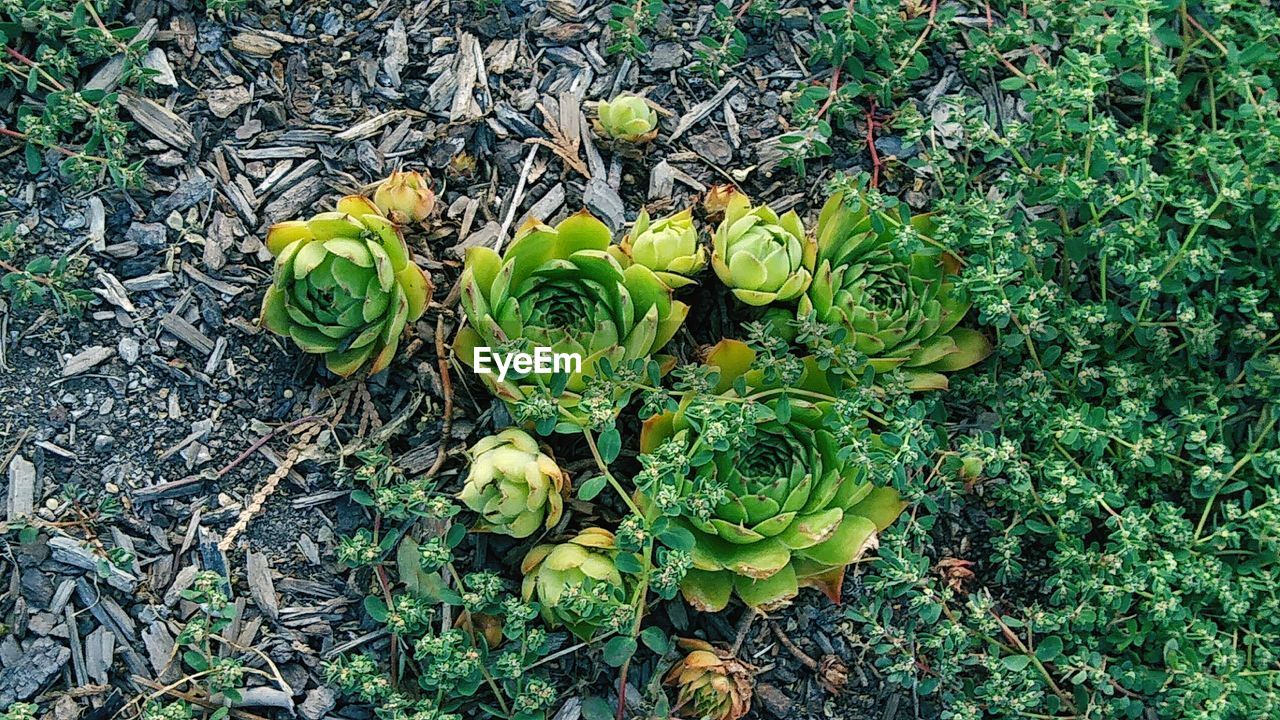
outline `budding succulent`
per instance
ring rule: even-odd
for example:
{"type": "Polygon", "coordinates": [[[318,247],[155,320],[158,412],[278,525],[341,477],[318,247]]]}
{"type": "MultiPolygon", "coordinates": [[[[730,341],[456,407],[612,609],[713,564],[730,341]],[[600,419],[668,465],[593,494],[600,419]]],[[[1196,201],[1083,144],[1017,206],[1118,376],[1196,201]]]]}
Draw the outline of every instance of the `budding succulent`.
{"type": "Polygon", "coordinates": [[[642,209],[631,232],[622,242],[622,249],[633,262],[649,268],[672,290],[695,282],[689,277],[703,271],[707,262],[707,251],[698,243],[698,233],[692,221],[692,209],[687,209],[674,215],[651,222],[647,211],[642,209]]]}
{"type": "Polygon", "coordinates": [[[435,196],[427,179],[421,174],[415,171],[394,171],[391,175],[380,183],[374,194],[374,202],[381,212],[397,224],[422,223],[430,217],[435,205],[435,196]]]}
{"type": "Polygon", "coordinates": [[[802,223],[793,210],[779,217],[768,205],[752,206],[750,200],[742,193],[735,192],[728,198],[724,217],[713,236],[711,263],[717,275],[732,291],[737,298],[748,305],[763,306],[774,302],[794,300],[806,290],[811,282],[816,256],[816,242],[806,236],[802,223]]]}
{"type": "Polygon", "coordinates": [[[598,109],[598,119],[594,121],[593,126],[597,133],[612,139],[635,143],[648,142],[657,136],[658,117],[656,112],[643,98],[628,94],[622,94],[609,101],[600,101],[598,109]]]}
{"type": "Polygon", "coordinates": [[[695,718],[702,720],[737,720],[749,712],[753,689],[754,668],[725,651],[718,650],[710,644],[700,640],[682,639],[678,642],[689,653],[665,676],[665,683],[677,690],[676,702],[672,709],[673,716],[695,718]]]}
{"type": "Polygon", "coordinates": [[[563,515],[563,497],[567,482],[566,476],[553,459],[540,451],[535,439],[520,429],[510,428],[479,441],[469,451],[471,467],[464,486],[458,497],[467,507],[481,515],[480,529],[524,539],[542,528],[552,528],[563,515]]]}

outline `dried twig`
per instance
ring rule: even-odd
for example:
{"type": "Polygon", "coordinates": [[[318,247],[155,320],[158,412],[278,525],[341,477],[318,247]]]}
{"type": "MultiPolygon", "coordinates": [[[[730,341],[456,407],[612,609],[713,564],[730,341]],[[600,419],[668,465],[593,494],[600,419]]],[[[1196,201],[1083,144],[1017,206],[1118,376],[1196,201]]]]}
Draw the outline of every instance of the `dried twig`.
{"type": "Polygon", "coordinates": [[[434,477],[442,467],[448,450],[448,442],[451,431],[453,408],[453,396],[452,383],[449,368],[449,356],[451,349],[447,353],[444,344],[444,318],[441,314],[437,319],[435,342],[444,400],[443,418],[441,434],[436,458],[426,475],[427,478],[434,477]]]}

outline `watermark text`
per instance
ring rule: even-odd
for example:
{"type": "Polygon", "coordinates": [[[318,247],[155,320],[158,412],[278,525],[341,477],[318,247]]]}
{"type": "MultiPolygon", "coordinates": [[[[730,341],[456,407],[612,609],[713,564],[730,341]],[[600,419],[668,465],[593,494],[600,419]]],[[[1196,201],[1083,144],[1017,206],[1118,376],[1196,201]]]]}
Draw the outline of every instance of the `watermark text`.
{"type": "Polygon", "coordinates": [[[478,374],[494,374],[495,370],[498,377],[498,382],[503,382],[511,371],[521,375],[559,373],[573,374],[582,372],[582,356],[577,353],[560,353],[546,347],[537,347],[531,352],[518,352],[504,353],[487,346],[478,346],[474,352],[474,371],[478,374]]]}

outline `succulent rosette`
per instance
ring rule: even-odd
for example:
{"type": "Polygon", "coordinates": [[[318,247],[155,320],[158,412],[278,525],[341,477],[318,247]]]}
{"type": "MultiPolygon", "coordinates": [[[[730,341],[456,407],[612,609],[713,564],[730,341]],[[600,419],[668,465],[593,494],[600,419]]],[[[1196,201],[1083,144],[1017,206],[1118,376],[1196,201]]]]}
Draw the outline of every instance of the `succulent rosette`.
{"type": "Polygon", "coordinates": [[[393,171],[390,176],[380,183],[374,194],[373,201],[382,213],[398,224],[404,224],[426,221],[435,207],[435,196],[427,179],[421,174],[415,171],[393,171]]]}
{"type": "Polygon", "coordinates": [[[816,230],[818,263],[813,282],[797,304],[798,317],[816,316],[819,321],[848,330],[851,345],[869,358],[871,366],[881,373],[899,367],[916,389],[946,389],[946,373],[970,367],[990,354],[992,346],[980,332],[959,326],[971,304],[965,293],[952,282],[957,258],[945,252],[916,252],[904,257],[895,251],[902,232],[914,232],[928,239],[933,227],[928,215],[915,215],[906,227],[897,217],[883,213],[872,214],[864,203],[849,204],[843,192],[835,194],[823,207],[816,230]]]}
{"type": "Polygon", "coordinates": [[[808,288],[811,281],[816,252],[814,241],[807,237],[799,216],[791,210],[780,217],[766,205],[752,206],[750,200],[743,193],[735,192],[729,196],[724,209],[724,217],[713,235],[711,263],[717,275],[739,300],[751,306],[762,306],[796,299],[808,288]]]}
{"type": "MultiPolygon", "coordinates": [[[[580,395],[605,359],[615,368],[628,361],[649,358],[668,343],[687,315],[689,306],[672,298],[672,292],[651,269],[635,263],[625,268],[610,254],[611,233],[603,223],[584,211],[570,217],[553,228],[535,221],[526,224],[501,256],[489,248],[469,248],[464,262],[461,300],[469,325],[460,332],[454,349],[463,361],[474,366],[477,347],[503,348],[519,341],[532,348],[546,348],[555,353],[579,355],[581,370],[569,373],[562,394],[557,399],[562,411],[559,430],[575,431],[587,421],[579,405],[580,395]]],[[[497,397],[514,404],[532,395],[548,392],[555,372],[533,372],[500,380],[495,372],[480,375],[497,397]]]]}
{"type": "Polygon", "coordinates": [[[667,285],[673,289],[686,286],[694,282],[692,277],[703,270],[707,263],[707,250],[699,243],[697,230],[693,224],[692,210],[688,209],[667,217],[652,221],[646,211],[642,208],[631,231],[619,245],[630,261],[650,268],[667,285]]]}
{"type": "Polygon", "coordinates": [[[495,435],[481,439],[468,452],[471,461],[469,473],[458,497],[469,508],[481,516],[482,522],[477,528],[524,539],[543,528],[550,529],[562,518],[567,477],[552,458],[541,451],[536,440],[521,429],[508,428],[495,435]]]}
{"type": "Polygon", "coordinates": [[[629,94],[622,94],[608,101],[600,101],[598,108],[598,117],[592,125],[598,134],[611,139],[634,143],[648,142],[657,136],[658,114],[643,98],[629,94]]]}
{"type": "Polygon", "coordinates": [[[265,243],[276,259],[273,282],[264,298],[260,322],[274,333],[291,338],[304,352],[322,354],[329,371],[347,377],[368,363],[370,374],[388,367],[407,323],[417,320],[424,312],[432,290],[430,279],[415,263],[399,229],[365,197],[348,195],[338,202],[336,211],[320,213],[308,220],[276,223],[269,229],[265,243]]]}
{"type": "Polygon", "coordinates": [[[615,564],[618,553],[614,533],[600,528],[587,528],[566,542],[555,544],[541,544],[531,549],[522,562],[522,596],[525,601],[535,600],[539,603],[544,620],[554,626],[564,626],[581,639],[588,640],[601,630],[618,630],[629,624],[631,618],[628,594],[630,585],[615,564]]]}
{"type": "Polygon", "coordinates": [[[674,688],[677,694],[676,701],[672,708],[673,717],[693,718],[699,720],[738,720],[749,711],[753,693],[755,668],[704,641],[693,639],[679,639],[679,645],[689,652],[670,669],[664,679],[665,684],[674,688]]]}
{"type": "MultiPolygon", "coordinates": [[[[700,610],[721,611],[734,593],[750,606],[767,610],[785,605],[805,586],[818,588],[837,602],[845,568],[877,544],[877,535],[901,513],[904,503],[893,489],[873,486],[864,467],[844,459],[834,436],[824,425],[824,415],[831,412],[830,403],[790,397],[784,412],[785,422],[778,420],[778,394],[758,393],[769,412],[756,420],[750,436],[722,450],[707,444],[692,456],[695,462],[685,484],[723,487],[723,499],[700,516],[683,513],[674,520],[694,534],[693,566],[680,586],[685,599],[700,610]]],[[[735,382],[741,379],[750,394],[766,386],[759,372],[750,369],[756,353],[740,341],[724,340],[708,353],[706,362],[719,370],[718,394],[736,395],[735,382]]],[[[696,439],[699,430],[687,401],[675,411],[654,416],[645,422],[641,436],[641,451],[650,453],[669,438],[696,439]]],[[[830,391],[813,365],[799,385],[820,395],[830,391]]]]}

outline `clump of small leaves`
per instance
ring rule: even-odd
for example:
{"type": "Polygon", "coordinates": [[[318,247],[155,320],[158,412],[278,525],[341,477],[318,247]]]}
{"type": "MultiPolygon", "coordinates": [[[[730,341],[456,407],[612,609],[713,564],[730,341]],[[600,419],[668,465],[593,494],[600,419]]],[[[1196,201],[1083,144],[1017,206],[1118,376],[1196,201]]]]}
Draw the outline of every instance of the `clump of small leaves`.
{"type": "Polygon", "coordinates": [[[206,0],[206,11],[209,15],[224,18],[230,18],[244,10],[247,4],[247,0],[206,0]]]}
{"type": "Polygon", "coordinates": [[[877,171],[881,161],[874,151],[877,128],[900,125],[898,114],[910,115],[914,106],[895,107],[914,81],[923,78],[934,67],[927,54],[933,47],[945,47],[956,36],[956,6],[929,0],[853,0],[819,16],[823,27],[812,47],[809,61],[829,74],[826,82],[796,88],[791,94],[791,130],[780,137],[783,165],[804,176],[807,161],[830,155],[833,137],[867,146],[877,171]]]}
{"type": "Polygon", "coordinates": [[[87,303],[95,297],[91,292],[82,286],[86,259],[79,254],[63,255],[55,259],[47,255],[27,255],[16,223],[10,222],[0,226],[0,284],[10,302],[18,309],[52,307],[63,317],[78,315],[87,303]]]}
{"type": "Polygon", "coordinates": [[[50,154],[59,156],[62,173],[81,185],[96,185],[108,177],[119,187],[138,187],[143,179],[143,160],[130,161],[127,150],[129,124],[119,118],[119,93],[83,87],[83,79],[90,69],[108,58],[122,58],[120,86],[139,91],[148,89],[156,72],[142,66],[148,44],[137,39],[139,28],[114,26],[123,12],[122,3],[112,0],[6,0],[0,3],[0,40],[5,44],[5,55],[0,58],[0,81],[11,85],[17,94],[0,134],[22,143],[28,171],[33,174],[41,170],[50,154]]]}
{"type": "Polygon", "coordinates": [[[15,702],[7,708],[0,712],[0,720],[35,720],[39,709],[35,703],[15,702]]]}
{"type": "Polygon", "coordinates": [[[611,18],[608,24],[612,37],[607,50],[608,54],[622,54],[632,58],[637,58],[649,52],[649,44],[643,37],[653,30],[660,16],[667,9],[664,0],[630,0],[623,3],[614,3],[610,9],[611,18]]]}
{"type": "Polygon", "coordinates": [[[356,572],[356,579],[368,589],[364,610],[391,633],[391,665],[364,653],[340,657],[325,665],[326,680],[348,695],[375,706],[375,715],[384,720],[454,720],[462,717],[463,708],[476,708],[483,717],[540,720],[559,697],[554,687],[535,667],[565,636],[551,634],[538,621],[539,605],[522,600],[508,583],[493,572],[459,573],[453,555],[465,535],[465,526],[450,521],[461,510],[448,495],[438,492],[432,480],[405,476],[382,450],[375,448],[356,453],[358,465],[343,473],[343,479],[357,487],[352,496],[373,513],[372,527],[340,539],[339,558],[356,572]],[[417,692],[403,686],[401,671],[415,676],[417,692]],[[427,521],[441,532],[423,534],[419,521],[427,521]],[[441,612],[442,603],[455,609],[447,615],[441,612]]]}
{"type": "Polygon", "coordinates": [[[716,2],[712,9],[712,16],[706,32],[698,38],[694,46],[694,52],[697,59],[691,68],[712,82],[718,84],[722,82],[725,74],[743,58],[747,47],[747,36],[739,27],[740,15],[735,12],[732,5],[724,2],[716,2]]]}

